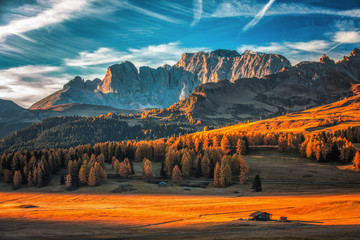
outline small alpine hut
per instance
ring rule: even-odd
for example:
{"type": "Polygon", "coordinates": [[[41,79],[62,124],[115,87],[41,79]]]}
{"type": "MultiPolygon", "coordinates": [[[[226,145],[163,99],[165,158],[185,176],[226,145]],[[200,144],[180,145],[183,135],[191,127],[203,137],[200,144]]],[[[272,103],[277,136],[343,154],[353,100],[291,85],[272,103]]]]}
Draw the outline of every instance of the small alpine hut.
{"type": "Polygon", "coordinates": [[[250,216],[251,220],[262,221],[269,221],[271,220],[271,216],[272,214],[266,212],[258,211],[253,213],[250,216]]]}

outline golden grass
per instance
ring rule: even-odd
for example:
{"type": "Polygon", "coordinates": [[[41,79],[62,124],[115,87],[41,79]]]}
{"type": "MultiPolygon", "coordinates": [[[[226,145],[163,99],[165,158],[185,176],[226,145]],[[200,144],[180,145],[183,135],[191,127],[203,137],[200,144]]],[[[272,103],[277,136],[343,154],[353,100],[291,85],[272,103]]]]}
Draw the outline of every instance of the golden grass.
{"type": "Polygon", "coordinates": [[[274,132],[279,132],[308,133],[326,130],[327,131],[334,131],[354,126],[360,126],[360,96],[358,95],[337,102],[311,109],[304,111],[287,114],[276,118],[259,121],[246,124],[242,124],[221,128],[214,130],[208,132],[224,133],[236,131],[243,131],[263,133],[274,132]]]}
{"type": "Polygon", "coordinates": [[[23,193],[7,192],[9,193],[0,193],[0,220],[26,220],[66,222],[84,222],[128,226],[145,226],[153,228],[159,227],[163,228],[172,227],[192,227],[199,225],[228,222],[242,218],[247,218],[253,211],[262,210],[272,213],[275,220],[282,216],[287,216],[290,220],[303,221],[318,225],[346,225],[359,224],[360,212],[360,194],[338,195],[277,196],[243,197],[230,197],[206,196],[148,195],[80,194],[23,193]],[[21,208],[20,205],[34,205],[38,208],[21,208]]]}

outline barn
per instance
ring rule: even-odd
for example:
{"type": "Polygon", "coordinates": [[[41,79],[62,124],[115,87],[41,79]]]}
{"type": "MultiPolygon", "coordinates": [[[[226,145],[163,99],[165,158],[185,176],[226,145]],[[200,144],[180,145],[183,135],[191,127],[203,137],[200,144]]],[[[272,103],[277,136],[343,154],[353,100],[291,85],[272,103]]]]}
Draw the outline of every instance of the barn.
{"type": "Polygon", "coordinates": [[[261,221],[269,221],[271,220],[271,216],[272,214],[266,212],[258,211],[256,212],[255,212],[250,215],[250,219],[252,220],[261,221]]]}

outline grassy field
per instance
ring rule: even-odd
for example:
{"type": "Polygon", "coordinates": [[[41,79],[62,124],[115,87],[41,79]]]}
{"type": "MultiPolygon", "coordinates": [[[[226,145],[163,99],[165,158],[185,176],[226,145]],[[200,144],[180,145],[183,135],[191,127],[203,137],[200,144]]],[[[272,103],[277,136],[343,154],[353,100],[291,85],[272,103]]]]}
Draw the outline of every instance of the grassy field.
{"type": "MultiPolygon", "coordinates": [[[[248,238],[267,239],[271,236],[275,239],[322,239],[357,239],[360,233],[360,174],[347,170],[343,170],[344,166],[337,166],[329,164],[319,164],[299,156],[295,153],[279,153],[275,151],[257,151],[244,158],[250,167],[250,179],[256,174],[261,174],[264,191],[259,193],[252,192],[250,183],[244,185],[236,184],[224,189],[216,188],[210,183],[207,188],[200,188],[179,186],[170,186],[162,188],[155,184],[146,183],[139,179],[126,181],[115,179],[96,187],[82,187],[73,192],[67,192],[63,186],[59,186],[59,179],[53,179],[49,186],[42,188],[23,188],[13,192],[8,185],[1,185],[0,202],[0,239],[172,239],[244,239],[248,238]],[[283,216],[288,217],[291,222],[257,222],[237,219],[247,219],[250,214],[258,210],[266,211],[272,214],[272,218],[276,220],[283,216]]],[[[203,178],[187,180],[192,182],[209,180],[203,178]]]]}
{"type": "MultiPolygon", "coordinates": [[[[358,92],[357,95],[326,105],[299,112],[289,113],[285,115],[270,119],[245,124],[241,124],[220,128],[208,132],[226,133],[236,131],[243,131],[263,133],[276,132],[289,132],[298,133],[300,132],[306,134],[321,131],[334,131],[356,126],[360,126],[360,116],[359,112],[360,104],[360,96],[358,92]]],[[[194,134],[203,134],[201,132],[194,134]]]]}

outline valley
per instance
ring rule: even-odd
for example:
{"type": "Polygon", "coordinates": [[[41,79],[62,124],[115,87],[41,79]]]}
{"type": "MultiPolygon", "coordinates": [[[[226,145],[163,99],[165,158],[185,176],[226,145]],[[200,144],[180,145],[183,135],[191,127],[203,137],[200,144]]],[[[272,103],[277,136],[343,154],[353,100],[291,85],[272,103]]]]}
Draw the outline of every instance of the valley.
{"type": "MultiPolygon", "coordinates": [[[[299,156],[295,153],[279,153],[275,150],[259,150],[243,157],[250,167],[249,180],[244,186],[236,183],[226,188],[215,188],[211,182],[206,188],[201,188],[176,185],[162,187],[136,178],[142,176],[140,163],[134,163],[136,172],[133,179],[108,179],[106,183],[96,187],[83,187],[71,192],[59,185],[59,176],[54,177],[49,184],[42,188],[21,188],[15,192],[7,185],[1,183],[0,219],[2,236],[7,239],[142,239],[186,239],[190,237],[198,239],[246,239],[255,237],[259,239],[268,239],[268,233],[275,239],[301,239],[306,236],[315,239],[337,239],[346,235],[349,239],[358,235],[359,204],[358,190],[360,183],[360,175],[335,165],[315,163],[299,156]],[[271,213],[274,221],[260,222],[246,220],[250,214],[259,210],[271,213]],[[263,191],[258,193],[251,190],[251,180],[258,172],[262,175],[263,191]],[[291,222],[276,222],[281,216],[286,216],[291,222]],[[20,206],[34,206],[24,209],[20,206]],[[21,231],[12,231],[20,227],[21,231]],[[72,232],[66,231],[71,226],[72,232]]],[[[186,180],[190,182],[207,181],[206,178],[186,180]]],[[[154,174],[161,166],[153,165],[154,174]]],[[[113,172],[108,165],[108,174],[113,172]]]]}

